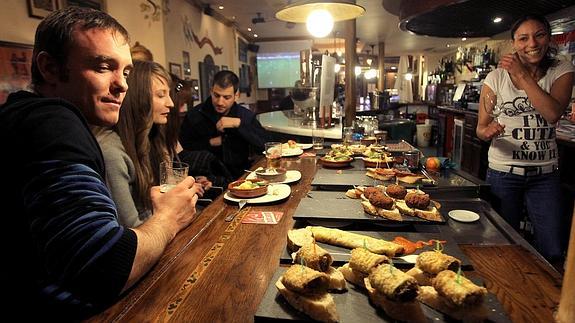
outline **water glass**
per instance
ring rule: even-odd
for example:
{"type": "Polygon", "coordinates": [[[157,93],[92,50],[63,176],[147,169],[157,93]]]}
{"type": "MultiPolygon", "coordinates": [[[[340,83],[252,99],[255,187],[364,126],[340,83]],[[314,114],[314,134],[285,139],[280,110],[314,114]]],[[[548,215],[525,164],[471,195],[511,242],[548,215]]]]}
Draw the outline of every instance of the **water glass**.
{"type": "Polygon", "coordinates": [[[266,142],[265,145],[265,154],[267,162],[267,164],[266,168],[269,169],[275,169],[280,167],[281,165],[282,147],[282,143],[280,142],[266,142]]]}
{"type": "Polygon", "coordinates": [[[314,150],[318,150],[323,149],[324,144],[323,129],[313,128],[312,129],[312,145],[314,150]]]}
{"type": "Polygon", "coordinates": [[[348,146],[352,144],[353,138],[353,134],[354,130],[353,127],[344,127],[343,130],[343,144],[346,146],[348,146]]]}
{"type": "Polygon", "coordinates": [[[160,191],[163,193],[169,191],[188,176],[189,166],[188,164],[181,162],[164,161],[160,165],[160,191]]]}

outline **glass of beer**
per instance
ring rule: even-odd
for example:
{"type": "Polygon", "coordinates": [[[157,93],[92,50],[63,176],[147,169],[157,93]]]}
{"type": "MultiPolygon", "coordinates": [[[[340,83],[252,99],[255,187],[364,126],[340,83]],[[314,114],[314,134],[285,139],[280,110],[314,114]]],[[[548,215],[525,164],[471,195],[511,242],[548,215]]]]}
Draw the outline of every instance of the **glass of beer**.
{"type": "Polygon", "coordinates": [[[165,161],[160,164],[160,191],[163,193],[169,191],[182,181],[188,176],[189,166],[188,164],[180,162],[165,161]]]}
{"type": "Polygon", "coordinates": [[[274,169],[279,168],[281,164],[282,148],[282,143],[280,142],[266,142],[265,145],[265,154],[267,161],[267,169],[274,169]]]}

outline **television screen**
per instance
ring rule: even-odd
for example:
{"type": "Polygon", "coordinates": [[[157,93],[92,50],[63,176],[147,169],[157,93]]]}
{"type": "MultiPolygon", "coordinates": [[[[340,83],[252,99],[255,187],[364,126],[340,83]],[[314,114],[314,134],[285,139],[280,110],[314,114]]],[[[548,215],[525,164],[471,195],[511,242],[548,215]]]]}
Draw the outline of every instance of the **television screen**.
{"type": "Polygon", "coordinates": [[[294,87],[295,82],[300,79],[300,58],[299,53],[263,53],[257,55],[258,84],[258,88],[287,88],[294,87]]]}

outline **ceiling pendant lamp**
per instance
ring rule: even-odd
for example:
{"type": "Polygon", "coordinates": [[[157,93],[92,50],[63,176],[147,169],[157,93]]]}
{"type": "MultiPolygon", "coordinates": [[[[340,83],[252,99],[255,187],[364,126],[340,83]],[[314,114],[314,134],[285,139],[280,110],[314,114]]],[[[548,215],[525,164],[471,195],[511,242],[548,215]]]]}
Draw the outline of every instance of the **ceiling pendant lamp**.
{"type": "Polygon", "coordinates": [[[321,38],[327,36],[332,31],[334,22],[357,18],[365,13],[365,8],[349,1],[323,1],[305,0],[290,4],[278,11],[275,15],[276,18],[283,21],[297,23],[306,23],[308,31],[315,37],[321,38]]]}

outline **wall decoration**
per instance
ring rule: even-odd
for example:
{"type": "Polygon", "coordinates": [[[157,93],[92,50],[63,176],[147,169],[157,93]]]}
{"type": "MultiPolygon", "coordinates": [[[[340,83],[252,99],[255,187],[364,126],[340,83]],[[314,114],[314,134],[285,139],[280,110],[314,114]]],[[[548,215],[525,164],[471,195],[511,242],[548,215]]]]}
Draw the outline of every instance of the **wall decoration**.
{"type": "Polygon", "coordinates": [[[103,11],[105,11],[104,0],[62,0],[62,7],[76,6],[81,7],[85,7],[103,11]]]}
{"type": "Polygon", "coordinates": [[[248,46],[246,42],[245,42],[240,38],[238,38],[238,59],[242,62],[247,62],[247,58],[248,46]]]}
{"type": "Polygon", "coordinates": [[[212,40],[207,37],[204,37],[200,40],[198,36],[194,33],[190,22],[187,16],[183,16],[183,22],[184,35],[187,41],[191,43],[195,43],[201,48],[207,44],[211,47],[215,55],[219,55],[223,53],[223,47],[217,47],[213,44],[212,40]]]}
{"type": "Polygon", "coordinates": [[[183,59],[183,69],[184,75],[191,75],[190,56],[189,52],[185,51],[182,51],[183,59]]]}
{"type": "Polygon", "coordinates": [[[203,62],[199,62],[200,81],[200,85],[201,101],[205,100],[209,97],[212,83],[215,75],[220,69],[218,66],[213,63],[213,59],[210,55],[206,55],[203,62]]]}
{"type": "Polygon", "coordinates": [[[158,1],[147,0],[145,1],[140,3],[140,12],[144,14],[144,19],[149,20],[149,24],[150,26],[152,22],[160,21],[161,15],[162,13],[162,9],[160,4],[156,3],[158,1]]]}
{"type": "Polygon", "coordinates": [[[21,90],[31,90],[30,84],[31,82],[31,65],[33,46],[15,43],[5,42],[0,41],[0,105],[5,102],[9,93],[21,90]]]}
{"type": "Polygon", "coordinates": [[[181,79],[182,77],[182,68],[180,64],[173,63],[169,63],[169,69],[170,73],[171,73],[177,76],[181,79]]]}
{"type": "Polygon", "coordinates": [[[27,1],[28,6],[29,16],[32,17],[41,19],[45,17],[53,11],[57,10],[58,8],[57,4],[57,0],[46,0],[42,1],[32,0],[27,1]]]}

